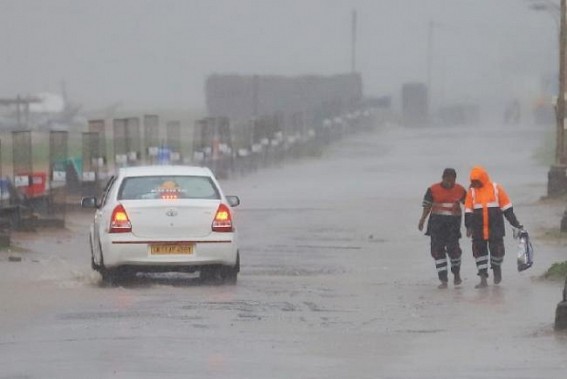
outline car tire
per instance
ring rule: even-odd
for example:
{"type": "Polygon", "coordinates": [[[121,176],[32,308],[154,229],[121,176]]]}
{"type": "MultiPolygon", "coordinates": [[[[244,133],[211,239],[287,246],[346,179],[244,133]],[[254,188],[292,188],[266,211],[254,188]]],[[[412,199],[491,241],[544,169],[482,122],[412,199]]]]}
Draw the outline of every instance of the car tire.
{"type": "Polygon", "coordinates": [[[99,271],[101,275],[102,279],[102,283],[107,286],[115,286],[117,283],[118,276],[115,270],[104,268],[106,267],[102,266],[99,271]]]}
{"type": "Polygon", "coordinates": [[[89,236],[90,249],[91,253],[91,266],[92,270],[97,271],[101,270],[100,269],[100,265],[96,264],[94,257],[94,250],[92,242],[92,237],[89,236]]]}
{"type": "Polygon", "coordinates": [[[101,246],[99,244],[100,252],[100,264],[98,270],[102,278],[103,285],[108,286],[116,286],[119,282],[125,275],[118,269],[110,269],[105,266],[104,262],[104,258],[101,246]]]}
{"type": "Polygon", "coordinates": [[[99,267],[95,264],[94,258],[91,252],[91,269],[94,271],[99,271],[99,267]]]}
{"type": "Polygon", "coordinates": [[[125,269],[119,267],[119,268],[110,269],[106,268],[102,268],[100,271],[102,278],[104,284],[110,286],[117,286],[121,284],[124,284],[130,281],[130,279],[134,277],[135,273],[129,270],[125,269]]]}
{"type": "Polygon", "coordinates": [[[200,269],[199,274],[199,280],[203,283],[211,283],[216,281],[218,276],[219,268],[217,267],[209,266],[205,266],[200,269]]]}
{"type": "Polygon", "coordinates": [[[237,254],[237,258],[236,263],[234,266],[226,266],[222,267],[221,274],[222,279],[224,284],[232,285],[236,285],[237,281],[238,274],[240,270],[240,263],[239,254],[237,254]]]}

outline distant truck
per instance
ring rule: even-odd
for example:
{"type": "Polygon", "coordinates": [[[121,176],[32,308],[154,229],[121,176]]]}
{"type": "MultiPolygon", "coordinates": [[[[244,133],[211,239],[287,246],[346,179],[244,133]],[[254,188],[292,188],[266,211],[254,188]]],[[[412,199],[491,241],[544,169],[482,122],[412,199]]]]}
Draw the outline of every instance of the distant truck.
{"type": "Polygon", "coordinates": [[[417,82],[413,82],[411,83],[407,83],[402,86],[401,100],[402,106],[402,121],[405,126],[423,126],[429,124],[429,110],[428,89],[425,84],[417,82]]]}

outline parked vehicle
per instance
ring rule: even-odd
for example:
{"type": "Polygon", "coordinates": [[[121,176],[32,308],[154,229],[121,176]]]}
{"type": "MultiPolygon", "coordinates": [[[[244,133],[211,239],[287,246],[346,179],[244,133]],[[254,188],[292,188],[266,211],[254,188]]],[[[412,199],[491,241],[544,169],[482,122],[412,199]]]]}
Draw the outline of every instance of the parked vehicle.
{"type": "Polygon", "coordinates": [[[225,196],[212,172],[208,168],[187,166],[141,166],[121,168],[116,175],[111,177],[100,200],[95,197],[82,198],[81,207],[96,209],[89,235],[93,269],[100,272],[104,281],[112,282],[138,272],[174,271],[199,272],[202,280],[220,280],[229,284],[235,284],[240,267],[240,260],[232,208],[240,204],[238,196],[225,196]]]}

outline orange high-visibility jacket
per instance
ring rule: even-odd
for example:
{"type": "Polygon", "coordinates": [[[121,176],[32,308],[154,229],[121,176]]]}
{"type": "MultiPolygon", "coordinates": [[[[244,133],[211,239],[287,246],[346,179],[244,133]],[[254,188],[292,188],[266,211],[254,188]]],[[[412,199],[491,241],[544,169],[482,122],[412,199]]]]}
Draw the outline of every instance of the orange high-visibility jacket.
{"type": "Polygon", "coordinates": [[[436,237],[440,237],[450,241],[461,237],[460,231],[462,218],[461,205],[464,201],[466,194],[464,187],[457,183],[451,188],[444,188],[441,182],[430,186],[427,190],[423,200],[423,207],[431,210],[425,235],[436,237]]]}
{"type": "Polygon", "coordinates": [[[470,180],[479,180],[482,184],[482,188],[469,188],[465,201],[465,226],[472,229],[472,235],[473,239],[480,239],[487,240],[491,239],[502,238],[505,234],[504,220],[503,215],[515,227],[521,226],[515,216],[511,202],[507,193],[501,185],[491,181],[489,175],[483,167],[479,166],[475,166],[471,171],[470,176],[470,180]]]}
{"type": "Polygon", "coordinates": [[[466,193],[466,190],[461,185],[457,183],[451,188],[444,188],[441,182],[430,186],[424,198],[423,205],[424,207],[428,206],[431,207],[431,214],[434,214],[450,216],[461,216],[461,208],[460,203],[462,203],[466,193]]]}

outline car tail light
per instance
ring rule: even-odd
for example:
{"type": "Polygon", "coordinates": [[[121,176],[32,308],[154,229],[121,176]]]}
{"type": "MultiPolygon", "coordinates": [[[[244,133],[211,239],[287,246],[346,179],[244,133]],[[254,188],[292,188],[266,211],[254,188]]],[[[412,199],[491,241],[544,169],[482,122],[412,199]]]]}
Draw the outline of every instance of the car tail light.
{"type": "Polygon", "coordinates": [[[176,200],[178,199],[178,195],[174,193],[163,193],[165,194],[161,194],[161,199],[164,200],[176,200]]]}
{"type": "Polygon", "coordinates": [[[178,190],[164,189],[160,192],[160,198],[163,200],[177,200],[179,196],[179,192],[178,190]]]}
{"type": "Polygon", "coordinates": [[[232,218],[230,210],[227,205],[221,203],[218,208],[213,221],[212,226],[212,230],[216,232],[233,232],[232,218]]]}
{"type": "Polygon", "coordinates": [[[114,209],[112,213],[110,224],[110,228],[109,233],[124,233],[131,232],[132,228],[131,223],[125,210],[123,206],[119,203],[114,209]]]}

